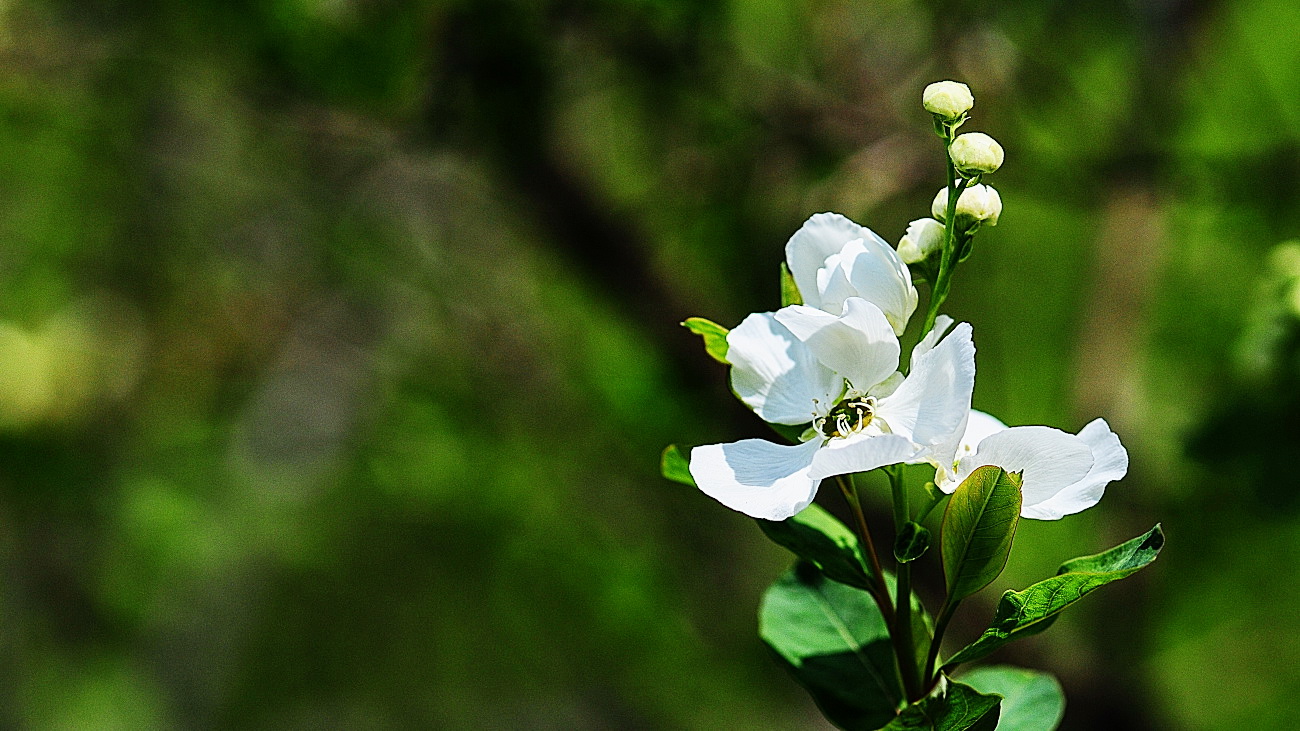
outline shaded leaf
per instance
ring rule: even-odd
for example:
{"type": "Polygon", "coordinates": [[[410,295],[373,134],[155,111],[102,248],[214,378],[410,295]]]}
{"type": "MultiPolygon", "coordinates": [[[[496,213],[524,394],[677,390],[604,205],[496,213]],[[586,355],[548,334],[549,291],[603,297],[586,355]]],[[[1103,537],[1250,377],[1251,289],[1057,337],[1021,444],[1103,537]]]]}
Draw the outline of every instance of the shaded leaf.
{"type": "Polygon", "coordinates": [[[826,578],[812,563],[802,562],[778,579],[766,592],[759,613],[759,633],[809,693],[827,718],[841,728],[853,730],[878,729],[891,721],[902,697],[888,629],[873,599],[866,592],[826,578]]]}
{"type": "Polygon", "coordinates": [[[703,339],[706,351],[711,357],[723,364],[729,364],[726,358],[729,347],[727,337],[729,330],[707,319],[698,317],[691,317],[680,323],[695,334],[700,335],[703,339]]]}
{"type": "Polygon", "coordinates": [[[1057,728],[1064,714],[1065,698],[1062,688],[1055,678],[1047,673],[1007,666],[985,666],[964,673],[960,678],[961,682],[982,693],[999,695],[1003,697],[1000,716],[997,726],[998,731],[1051,731],[1057,728]]]}
{"type": "Polygon", "coordinates": [[[928,731],[994,731],[998,724],[1000,698],[996,695],[986,695],[960,682],[948,681],[941,689],[907,707],[885,727],[885,731],[921,730],[928,731]]]}
{"type": "Polygon", "coordinates": [[[869,588],[871,579],[856,536],[849,528],[820,506],[812,504],[796,515],[783,521],[769,521],[760,519],[756,521],[765,534],[774,542],[790,550],[800,557],[815,564],[827,578],[861,589],[869,588]]]}
{"type": "Polygon", "coordinates": [[[980,590],[994,580],[1004,568],[1018,523],[1022,499],[1020,477],[988,464],[977,469],[968,476],[950,497],[941,529],[943,563],[948,589],[948,601],[955,602],[980,590]]]}
{"type": "Polygon", "coordinates": [[[661,457],[661,473],[663,477],[673,481],[692,486],[696,486],[695,482],[689,471],[689,461],[677,445],[673,444],[665,448],[661,457]]]}
{"type": "Polygon", "coordinates": [[[1006,591],[999,602],[992,625],[975,642],[959,651],[946,662],[946,667],[979,659],[1017,638],[1033,635],[1046,629],[1064,609],[1099,587],[1130,575],[1154,561],[1165,543],[1161,527],[1158,523],[1151,531],[1100,554],[1073,559],[1062,565],[1056,576],[1034,584],[1022,591],[1006,591]]]}
{"type": "Polygon", "coordinates": [[[802,296],[786,263],[782,262],[780,269],[780,287],[781,303],[782,307],[792,305],[803,304],[802,296]]]}

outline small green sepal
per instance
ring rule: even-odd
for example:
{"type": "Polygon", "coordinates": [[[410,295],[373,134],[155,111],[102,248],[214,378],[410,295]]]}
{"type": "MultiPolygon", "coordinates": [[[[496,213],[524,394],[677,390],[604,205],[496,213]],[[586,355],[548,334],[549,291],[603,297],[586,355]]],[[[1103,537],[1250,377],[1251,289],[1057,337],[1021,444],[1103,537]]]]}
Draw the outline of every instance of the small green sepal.
{"type": "Polygon", "coordinates": [[[688,329],[703,338],[706,351],[711,357],[721,363],[730,365],[726,358],[729,347],[727,337],[729,330],[707,319],[699,317],[691,317],[680,323],[688,329]]]}
{"type": "Polygon", "coordinates": [[[908,521],[903,525],[896,538],[894,546],[894,557],[900,563],[908,563],[921,557],[928,549],[931,543],[931,532],[925,526],[913,521],[908,521]]]}
{"type": "Polygon", "coordinates": [[[661,457],[661,473],[663,477],[672,481],[695,487],[695,482],[689,471],[689,461],[677,445],[673,444],[665,448],[661,457]]]}
{"type": "Polygon", "coordinates": [[[803,300],[800,292],[786,263],[782,262],[780,266],[780,289],[781,303],[782,307],[803,304],[803,300]]]}

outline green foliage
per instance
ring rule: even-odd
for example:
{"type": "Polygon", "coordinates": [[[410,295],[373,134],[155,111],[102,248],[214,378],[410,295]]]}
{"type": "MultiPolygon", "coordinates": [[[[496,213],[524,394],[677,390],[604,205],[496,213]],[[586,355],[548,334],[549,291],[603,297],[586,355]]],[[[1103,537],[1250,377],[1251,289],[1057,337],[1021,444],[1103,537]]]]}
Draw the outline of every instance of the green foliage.
{"type": "Polygon", "coordinates": [[[759,634],[809,692],[826,717],[843,729],[860,730],[878,729],[891,721],[902,698],[893,652],[886,624],[871,596],[865,592],[829,579],[811,563],[801,562],[771,585],[763,599],[759,614],[759,634]]]}
{"type": "Polygon", "coordinates": [[[946,578],[949,602],[955,602],[978,591],[993,581],[1002,571],[1006,563],[1018,523],[1022,500],[1020,477],[990,465],[978,468],[961,483],[948,501],[941,531],[943,564],[946,578]]]}
{"type": "Polygon", "coordinates": [[[871,579],[856,536],[848,527],[818,505],[812,504],[796,515],[783,521],[757,520],[758,525],[771,540],[817,566],[827,578],[861,589],[868,589],[871,585],[871,579]]]}
{"type": "Polygon", "coordinates": [[[986,695],[960,682],[949,681],[937,691],[902,710],[897,717],[886,726],[884,731],[903,731],[912,730],[935,731],[993,731],[998,727],[1000,698],[996,695],[986,695]]]}
{"type": "Polygon", "coordinates": [[[698,317],[691,317],[680,323],[692,332],[703,337],[706,352],[717,361],[724,364],[728,364],[726,358],[729,346],[726,337],[729,330],[707,319],[698,317]]]}
{"type": "Polygon", "coordinates": [[[661,456],[660,467],[662,476],[669,480],[694,487],[696,486],[693,478],[689,471],[689,461],[677,445],[671,444],[664,449],[661,456]]]}
{"type": "Polygon", "coordinates": [[[1002,695],[1001,712],[997,727],[998,731],[1051,731],[1058,726],[1064,714],[1065,698],[1061,686],[1054,677],[1046,673],[1009,666],[985,666],[963,673],[958,680],[981,693],[1002,695]]]}
{"type": "Polygon", "coordinates": [[[780,266],[780,289],[781,303],[782,307],[801,304],[804,302],[786,262],[782,262],[780,266]]]}
{"type": "Polygon", "coordinates": [[[914,521],[907,521],[899,532],[896,538],[893,551],[896,559],[899,563],[908,563],[921,557],[929,548],[931,541],[931,533],[928,528],[914,521]]]}
{"type": "Polygon", "coordinates": [[[1064,609],[1100,587],[1131,575],[1155,560],[1164,544],[1164,536],[1159,524],[1146,533],[1100,554],[1073,559],[1063,564],[1056,576],[1034,584],[1022,591],[1007,591],[999,601],[992,626],[978,639],[947,660],[945,667],[950,668],[958,664],[979,659],[1015,639],[1036,634],[1046,629],[1064,609]]]}

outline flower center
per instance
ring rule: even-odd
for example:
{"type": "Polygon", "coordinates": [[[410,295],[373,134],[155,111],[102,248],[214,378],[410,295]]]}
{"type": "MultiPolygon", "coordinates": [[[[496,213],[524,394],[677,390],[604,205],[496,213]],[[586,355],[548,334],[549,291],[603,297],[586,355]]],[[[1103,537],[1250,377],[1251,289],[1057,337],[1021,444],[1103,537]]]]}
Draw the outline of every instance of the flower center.
{"type": "Polygon", "coordinates": [[[826,416],[819,419],[814,427],[826,438],[845,437],[862,430],[870,424],[873,418],[876,404],[876,398],[852,395],[835,406],[826,416]]]}

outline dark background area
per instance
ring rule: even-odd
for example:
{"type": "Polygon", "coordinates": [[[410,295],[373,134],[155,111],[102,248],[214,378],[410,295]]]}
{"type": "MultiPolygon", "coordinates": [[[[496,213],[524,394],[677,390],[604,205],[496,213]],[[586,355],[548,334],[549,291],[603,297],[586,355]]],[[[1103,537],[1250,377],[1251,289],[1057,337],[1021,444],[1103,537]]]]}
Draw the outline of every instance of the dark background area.
{"type": "Polygon", "coordinates": [[[1163,521],[1170,543],[1153,567],[1084,601],[1047,633],[1004,649],[994,660],[1052,671],[1067,689],[1066,729],[1288,729],[1300,726],[1300,514],[1295,459],[1300,421],[1300,249],[1276,245],[1299,234],[1300,6],[1287,0],[1061,3],[637,0],[43,2],[0,2],[0,726],[22,728],[283,728],[786,729],[822,727],[821,716],[755,637],[760,593],[791,561],[744,517],[657,475],[661,447],[763,436],[766,428],[728,394],[725,372],[677,322],[697,314],[727,325],[778,304],[777,269],[786,239],[811,212],[838,210],[895,242],[943,184],[942,153],[919,99],[929,81],[965,80],[977,95],[971,129],[992,133],[1008,152],[994,183],[1006,208],[959,273],[947,311],[974,324],[979,370],[974,405],[1010,422],[1071,429],[1104,415],[1130,448],[1132,468],[1095,509],[1056,523],[1024,522],[1007,573],[957,615],[949,638],[967,641],[987,623],[999,591],[1050,575],[1063,559],[1104,549],[1163,521]]]}

